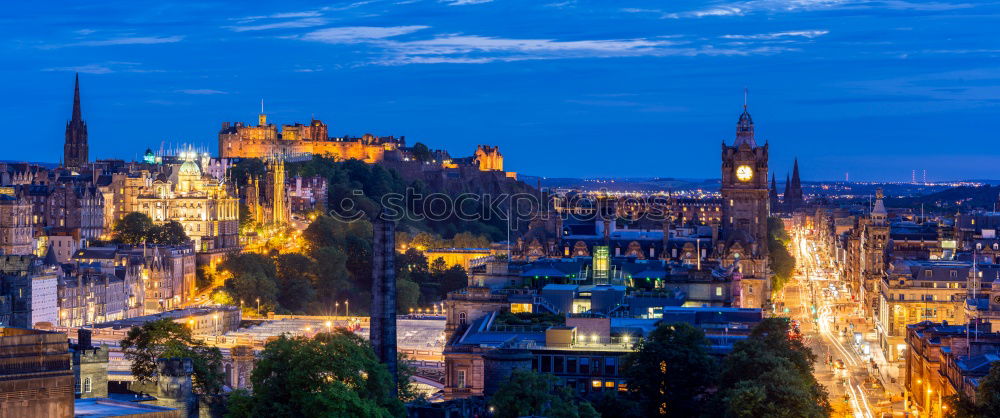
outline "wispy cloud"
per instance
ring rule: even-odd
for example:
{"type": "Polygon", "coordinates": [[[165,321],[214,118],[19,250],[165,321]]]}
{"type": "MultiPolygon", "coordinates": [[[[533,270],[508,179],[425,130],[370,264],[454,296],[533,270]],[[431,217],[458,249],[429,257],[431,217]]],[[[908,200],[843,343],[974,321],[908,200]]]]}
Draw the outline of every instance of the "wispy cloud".
{"type": "Polygon", "coordinates": [[[775,13],[809,11],[829,9],[872,9],[930,11],[942,11],[974,7],[968,3],[937,2],[932,1],[890,0],[747,0],[729,2],[692,10],[667,12],[659,9],[622,9],[630,13],[661,13],[661,17],[671,19],[712,17],[725,16],[741,16],[756,13],[775,13]]]}
{"type": "Polygon", "coordinates": [[[829,30],[805,30],[801,31],[790,31],[761,34],[743,35],[724,35],[720,38],[730,39],[749,40],[769,40],[793,37],[799,37],[811,39],[828,34],[829,30]]]}
{"type": "Polygon", "coordinates": [[[196,95],[222,95],[229,93],[224,91],[219,90],[209,89],[182,89],[176,91],[183,94],[196,95]]]}
{"type": "Polygon", "coordinates": [[[134,62],[109,61],[109,62],[60,67],[45,68],[41,71],[76,72],[90,74],[132,73],[143,73],[162,72],[162,70],[153,70],[141,68],[141,64],[134,62]]]}
{"type": "Polygon", "coordinates": [[[547,39],[518,39],[463,35],[448,35],[430,39],[399,42],[389,41],[382,44],[386,51],[386,57],[375,63],[386,65],[449,63],[480,63],[551,59],[629,57],[646,56],[744,55],[777,53],[789,49],[777,47],[718,48],[710,45],[700,46],[687,44],[681,41],[653,38],[562,41],[547,39]]]}
{"type": "Polygon", "coordinates": [[[237,32],[254,31],[278,29],[303,28],[313,27],[325,25],[329,22],[326,18],[318,17],[305,17],[299,19],[268,23],[264,23],[251,25],[246,25],[228,26],[227,28],[237,32]]]}
{"type": "Polygon", "coordinates": [[[449,5],[449,6],[453,6],[470,5],[488,3],[494,0],[440,0],[440,1],[449,5]]]}
{"type": "Polygon", "coordinates": [[[248,23],[268,19],[288,19],[299,18],[318,17],[323,15],[320,11],[312,10],[314,11],[288,12],[283,12],[266,15],[249,16],[231,19],[241,23],[248,23]]]}
{"type": "Polygon", "coordinates": [[[51,49],[67,47],[94,47],[124,45],[144,45],[174,43],[184,40],[184,36],[176,35],[174,36],[130,36],[96,40],[86,40],[61,44],[47,44],[42,46],[43,49],[51,49]]]}
{"type": "Polygon", "coordinates": [[[325,28],[307,33],[299,37],[303,40],[335,44],[354,43],[377,40],[399,36],[412,33],[421,30],[429,28],[428,26],[414,25],[409,26],[379,27],[362,26],[325,28]]]}

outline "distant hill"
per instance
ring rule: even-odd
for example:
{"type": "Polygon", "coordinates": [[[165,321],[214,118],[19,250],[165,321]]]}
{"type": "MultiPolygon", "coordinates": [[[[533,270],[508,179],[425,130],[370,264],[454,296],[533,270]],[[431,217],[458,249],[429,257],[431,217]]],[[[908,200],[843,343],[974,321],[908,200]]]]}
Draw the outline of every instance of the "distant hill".
{"type": "Polygon", "coordinates": [[[901,198],[886,199],[886,205],[892,207],[900,207],[919,208],[922,204],[925,209],[937,209],[950,211],[978,209],[994,210],[1000,190],[1000,186],[983,185],[978,187],[966,186],[952,188],[920,196],[901,198]]]}
{"type": "Polygon", "coordinates": [[[614,191],[634,191],[651,192],[689,190],[707,190],[714,191],[719,189],[719,179],[688,179],[667,177],[633,178],[554,178],[550,177],[544,178],[534,176],[522,175],[518,177],[528,184],[533,186],[540,183],[543,188],[556,188],[577,189],[589,191],[603,190],[614,191]]]}

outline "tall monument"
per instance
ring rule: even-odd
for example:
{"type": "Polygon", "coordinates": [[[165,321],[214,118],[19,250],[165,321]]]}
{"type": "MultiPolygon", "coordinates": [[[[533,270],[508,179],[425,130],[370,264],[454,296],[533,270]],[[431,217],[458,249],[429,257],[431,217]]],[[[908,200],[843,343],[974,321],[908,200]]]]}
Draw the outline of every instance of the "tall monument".
{"type": "Polygon", "coordinates": [[[388,369],[393,382],[391,395],[396,396],[397,363],[396,328],[396,285],[394,261],[395,255],[395,225],[393,221],[384,219],[380,214],[375,216],[373,224],[374,235],[373,244],[373,265],[372,296],[370,328],[370,341],[377,357],[388,369]]]}
{"type": "Polygon", "coordinates": [[[64,166],[71,169],[80,169],[88,163],[88,135],[86,122],[83,121],[82,116],[80,100],[79,75],[76,76],[71,120],[66,125],[63,162],[64,166]]]}

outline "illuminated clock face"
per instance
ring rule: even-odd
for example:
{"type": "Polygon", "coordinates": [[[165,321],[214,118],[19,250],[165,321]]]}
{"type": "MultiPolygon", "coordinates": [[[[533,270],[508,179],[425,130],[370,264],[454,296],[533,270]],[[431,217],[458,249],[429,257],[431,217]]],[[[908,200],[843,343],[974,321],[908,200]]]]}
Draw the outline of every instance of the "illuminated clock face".
{"type": "Polygon", "coordinates": [[[751,167],[747,165],[742,165],[736,168],[736,176],[739,181],[743,182],[747,182],[751,180],[753,176],[753,171],[751,167]]]}

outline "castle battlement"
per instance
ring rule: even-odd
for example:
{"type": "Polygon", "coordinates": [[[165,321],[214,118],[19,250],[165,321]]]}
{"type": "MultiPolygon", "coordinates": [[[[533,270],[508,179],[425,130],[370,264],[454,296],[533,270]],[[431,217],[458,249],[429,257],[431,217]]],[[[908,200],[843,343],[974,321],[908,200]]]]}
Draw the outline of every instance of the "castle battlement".
{"type": "Polygon", "coordinates": [[[308,125],[299,123],[281,125],[280,130],[277,125],[267,123],[265,114],[260,114],[258,125],[254,126],[238,122],[224,122],[219,133],[219,158],[262,158],[274,155],[299,155],[303,154],[324,155],[340,159],[356,159],[370,163],[380,162],[384,160],[386,151],[394,151],[405,145],[405,137],[386,136],[382,137],[366,134],[360,137],[341,137],[331,138],[328,133],[328,126],[320,120],[312,119],[308,125]]]}

